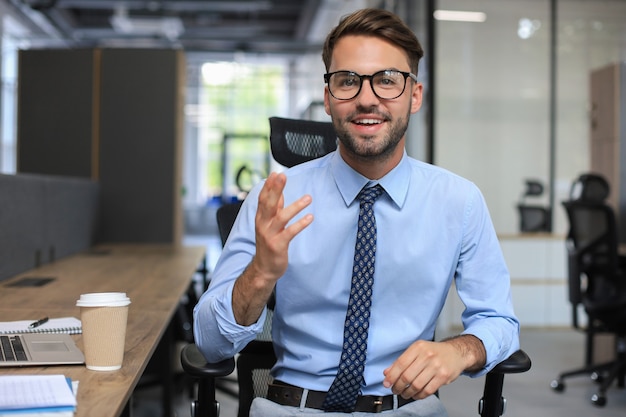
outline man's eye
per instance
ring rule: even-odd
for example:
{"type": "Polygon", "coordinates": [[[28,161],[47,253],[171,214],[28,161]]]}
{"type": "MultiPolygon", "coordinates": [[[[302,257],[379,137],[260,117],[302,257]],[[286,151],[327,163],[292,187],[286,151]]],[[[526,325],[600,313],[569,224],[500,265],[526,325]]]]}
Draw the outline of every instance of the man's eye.
{"type": "Polygon", "coordinates": [[[351,77],[346,77],[341,83],[342,86],[347,87],[351,87],[357,85],[358,85],[358,81],[359,81],[357,77],[351,77]]]}
{"type": "Polygon", "coordinates": [[[376,82],[377,85],[383,87],[393,87],[397,85],[398,85],[398,80],[396,77],[388,76],[381,76],[376,82]]]}

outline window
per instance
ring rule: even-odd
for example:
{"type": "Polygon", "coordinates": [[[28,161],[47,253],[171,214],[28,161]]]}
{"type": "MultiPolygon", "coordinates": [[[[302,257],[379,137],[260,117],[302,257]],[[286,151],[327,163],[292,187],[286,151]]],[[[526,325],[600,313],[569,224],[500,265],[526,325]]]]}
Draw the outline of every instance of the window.
{"type": "Polygon", "coordinates": [[[188,206],[202,205],[213,200],[228,200],[240,197],[256,182],[267,175],[270,169],[269,136],[269,117],[280,114],[285,102],[286,91],[284,77],[284,67],[279,63],[246,63],[213,61],[196,63],[189,64],[196,68],[189,71],[198,85],[190,90],[187,107],[187,123],[193,126],[187,129],[185,167],[186,202],[188,206]],[[239,187],[236,182],[239,173],[239,187]]]}

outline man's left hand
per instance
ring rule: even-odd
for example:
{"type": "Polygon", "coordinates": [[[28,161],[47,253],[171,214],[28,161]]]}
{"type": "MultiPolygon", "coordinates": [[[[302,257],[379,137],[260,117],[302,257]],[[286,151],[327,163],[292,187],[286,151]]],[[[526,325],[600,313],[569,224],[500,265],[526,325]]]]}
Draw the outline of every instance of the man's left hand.
{"type": "Polygon", "coordinates": [[[463,335],[439,342],[433,342],[420,340],[415,342],[388,368],[384,372],[385,378],[383,383],[385,387],[391,388],[393,393],[405,398],[422,399],[434,394],[442,386],[451,383],[464,371],[478,370],[485,364],[486,358],[485,350],[481,341],[473,335],[463,335]]]}

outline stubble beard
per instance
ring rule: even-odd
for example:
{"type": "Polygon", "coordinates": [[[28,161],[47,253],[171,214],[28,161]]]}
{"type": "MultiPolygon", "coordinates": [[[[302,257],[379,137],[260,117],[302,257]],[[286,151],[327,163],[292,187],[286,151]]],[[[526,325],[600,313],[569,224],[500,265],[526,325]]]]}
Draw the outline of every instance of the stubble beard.
{"type": "Polygon", "coordinates": [[[397,147],[407,130],[410,116],[410,111],[408,111],[405,117],[398,118],[394,121],[389,115],[376,111],[357,109],[357,111],[342,120],[333,119],[334,127],[339,140],[345,149],[355,158],[364,161],[383,161],[389,158],[397,147]],[[390,126],[386,135],[378,140],[372,135],[356,137],[350,133],[348,127],[354,117],[361,113],[381,115],[390,126]]]}

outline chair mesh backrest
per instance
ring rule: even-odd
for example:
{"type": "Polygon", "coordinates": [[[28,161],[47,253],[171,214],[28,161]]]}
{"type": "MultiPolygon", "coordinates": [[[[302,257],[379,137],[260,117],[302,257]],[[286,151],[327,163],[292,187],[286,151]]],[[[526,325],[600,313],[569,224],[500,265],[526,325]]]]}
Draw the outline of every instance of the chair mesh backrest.
{"type": "Polygon", "coordinates": [[[272,155],[277,162],[284,166],[289,167],[323,156],[335,150],[337,146],[337,139],[332,123],[306,120],[289,119],[276,117],[270,117],[270,144],[272,155]]]}
{"type": "Polygon", "coordinates": [[[533,232],[550,231],[550,212],[549,208],[537,206],[521,205],[517,205],[518,211],[520,218],[520,232],[533,232]]]}
{"type": "Polygon", "coordinates": [[[570,192],[570,199],[573,200],[589,201],[602,202],[607,198],[610,192],[609,182],[601,175],[592,173],[581,174],[572,185],[570,192]]]}
{"type": "Polygon", "coordinates": [[[259,397],[267,397],[267,393],[269,384],[273,381],[273,377],[271,376],[270,369],[254,369],[252,372],[252,378],[254,386],[254,398],[259,397]]]}
{"type": "Polygon", "coordinates": [[[562,203],[566,209],[570,225],[568,236],[569,265],[570,271],[569,283],[570,301],[579,303],[585,299],[590,303],[599,302],[615,295],[615,293],[622,284],[619,280],[618,269],[618,257],[617,252],[618,244],[615,214],[610,206],[602,202],[575,200],[562,203]],[[580,282],[580,274],[586,278],[586,282],[580,282]]]}

